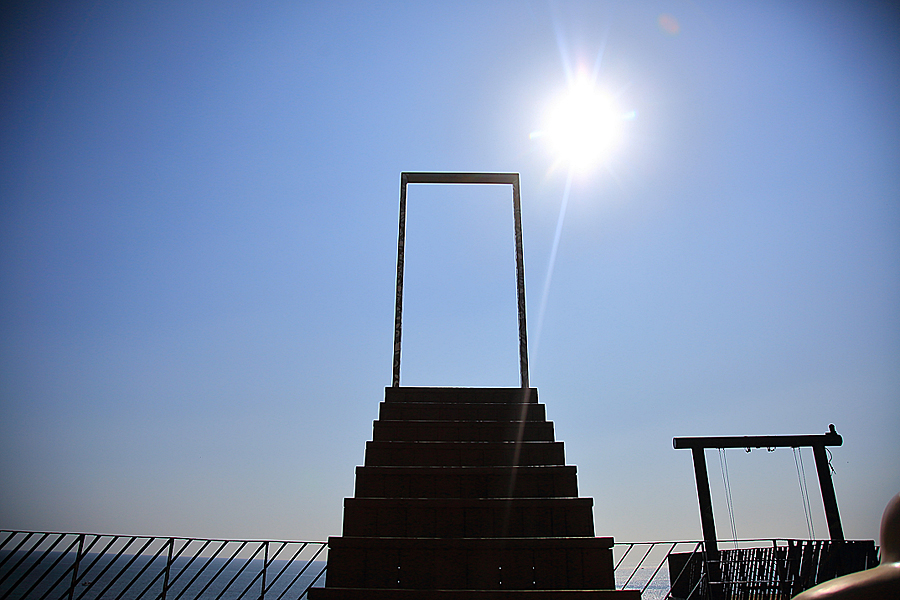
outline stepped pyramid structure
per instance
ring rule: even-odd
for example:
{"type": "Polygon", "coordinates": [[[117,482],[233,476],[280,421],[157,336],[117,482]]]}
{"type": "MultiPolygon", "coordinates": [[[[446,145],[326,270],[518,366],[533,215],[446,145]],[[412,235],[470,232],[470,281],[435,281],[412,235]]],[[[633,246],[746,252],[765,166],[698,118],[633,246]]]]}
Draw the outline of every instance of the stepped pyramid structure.
{"type": "Polygon", "coordinates": [[[356,468],[355,496],[344,500],[343,536],[330,538],[325,587],[309,590],[310,600],[416,599],[487,600],[504,598],[640,600],[640,591],[615,591],[611,537],[594,537],[592,499],[577,497],[576,467],[565,465],[563,444],[555,440],[553,423],[546,420],[544,406],[538,402],[537,390],[528,385],[523,262],[518,173],[402,173],[401,178],[393,384],[387,388],[371,440],[367,443],[364,466],[356,468]],[[521,388],[400,387],[400,353],[406,200],[408,183],[475,183],[512,185],[516,248],[521,388]]]}
{"type": "Polygon", "coordinates": [[[537,402],[536,388],[439,388],[389,387],[374,426],[373,440],[367,443],[364,466],[356,467],[355,497],[345,499],[342,537],[330,537],[326,587],[309,590],[312,600],[404,598],[488,599],[524,596],[533,599],[580,598],[640,599],[639,591],[614,591],[612,537],[594,537],[592,499],[577,497],[576,467],[564,465],[563,443],[554,440],[553,423],[546,420],[544,406],[537,402]]]}

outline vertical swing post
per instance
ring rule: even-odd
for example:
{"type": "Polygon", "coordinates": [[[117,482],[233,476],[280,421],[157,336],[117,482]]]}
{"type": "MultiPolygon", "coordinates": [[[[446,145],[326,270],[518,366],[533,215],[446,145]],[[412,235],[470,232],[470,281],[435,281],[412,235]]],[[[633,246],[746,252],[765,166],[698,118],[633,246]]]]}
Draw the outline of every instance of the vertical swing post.
{"type": "Polygon", "coordinates": [[[707,551],[718,552],[716,535],[708,474],[705,458],[705,448],[691,448],[700,510],[701,526],[707,551]]]}
{"type": "Polygon", "coordinates": [[[691,447],[697,489],[700,508],[701,526],[703,532],[710,589],[710,597],[716,600],[722,597],[720,554],[717,545],[717,537],[715,529],[708,474],[705,457],[705,448],[699,447],[691,447]]]}
{"type": "Polygon", "coordinates": [[[844,541],[844,537],[833,484],[830,472],[824,444],[816,444],[812,446],[825,512],[831,540],[836,541],[844,541]]]}

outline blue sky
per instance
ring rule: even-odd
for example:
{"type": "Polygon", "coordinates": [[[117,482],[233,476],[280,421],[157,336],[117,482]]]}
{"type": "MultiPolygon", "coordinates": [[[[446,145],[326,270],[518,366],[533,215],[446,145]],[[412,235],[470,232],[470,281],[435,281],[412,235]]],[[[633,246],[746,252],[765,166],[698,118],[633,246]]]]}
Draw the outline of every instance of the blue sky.
{"type": "MultiPolygon", "coordinates": [[[[900,488],[900,46],[889,4],[838,2],[444,2],[440,3],[74,2],[5,10],[0,68],[0,200],[0,528],[315,540],[340,533],[342,499],[353,494],[353,468],[361,463],[385,385],[390,385],[399,174],[403,171],[509,171],[520,172],[532,379],[579,476],[580,494],[595,498],[596,532],[622,540],[695,539],[701,535],[689,452],[672,450],[674,436],[822,433],[834,422],[845,446],[832,449],[835,487],[847,537],[875,539],[882,508],[900,488]],[[597,84],[633,115],[604,163],[573,177],[552,274],[548,272],[568,172],[538,132],[571,73],[596,67],[597,84]]],[[[509,189],[412,186],[409,201],[403,381],[406,385],[518,385],[514,267],[509,189]]],[[[728,452],[737,534],[741,537],[807,537],[793,454],[728,452]]],[[[708,455],[720,537],[730,534],[717,457],[708,455]]],[[[818,537],[827,535],[810,453],[804,456],[818,537]]]]}

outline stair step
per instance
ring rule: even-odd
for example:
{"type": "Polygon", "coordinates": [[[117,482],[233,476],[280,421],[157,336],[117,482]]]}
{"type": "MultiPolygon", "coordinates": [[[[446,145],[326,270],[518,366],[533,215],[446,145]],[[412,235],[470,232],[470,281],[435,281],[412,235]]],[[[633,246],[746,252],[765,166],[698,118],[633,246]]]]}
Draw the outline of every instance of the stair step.
{"type": "Polygon", "coordinates": [[[577,549],[610,550],[614,544],[614,539],[608,536],[600,537],[590,536],[576,537],[488,538],[468,538],[448,539],[393,537],[333,536],[328,538],[329,550],[348,548],[361,548],[381,550],[387,549],[436,550],[462,549],[466,550],[477,549],[491,551],[554,549],[577,549]]]}
{"type": "Polygon", "coordinates": [[[336,588],[311,588],[308,593],[309,600],[641,600],[640,590],[471,590],[431,590],[336,588]]]}
{"type": "Polygon", "coordinates": [[[426,420],[416,421],[376,420],[374,424],[373,441],[396,441],[400,442],[431,441],[460,441],[464,442],[509,441],[554,441],[554,427],[551,421],[491,421],[487,422],[477,421],[442,421],[426,420]]]}
{"type": "Polygon", "coordinates": [[[310,588],[308,596],[310,600],[641,600],[641,590],[402,590],[398,589],[382,590],[367,588],[310,588]]]}
{"type": "Polygon", "coordinates": [[[326,583],[352,588],[449,589],[484,590],[501,589],[590,590],[615,588],[612,561],[612,538],[553,538],[455,539],[334,537],[329,539],[329,553],[326,583]]]}
{"type": "Polygon", "coordinates": [[[537,403],[538,394],[536,388],[463,388],[441,387],[386,387],[385,392],[385,402],[431,402],[454,403],[458,402],[467,403],[537,403]]]}
{"type": "Polygon", "coordinates": [[[592,507],[594,501],[590,498],[452,499],[382,499],[346,498],[344,504],[343,534],[347,536],[386,537],[484,538],[489,537],[592,537],[594,533],[592,507]]]}
{"type": "Polygon", "coordinates": [[[399,599],[496,599],[517,596],[537,599],[574,598],[639,600],[640,592],[615,591],[611,538],[593,538],[592,498],[577,498],[576,467],[565,465],[564,444],[554,440],[554,429],[533,388],[386,388],[372,440],[366,444],[365,465],[356,468],[355,497],[344,501],[344,537],[330,538],[326,587],[310,590],[312,600],[399,599]]]}
{"type": "Polygon", "coordinates": [[[564,447],[562,442],[528,441],[518,442],[410,442],[368,441],[366,447],[365,466],[471,466],[564,465],[564,447]]]}
{"type": "Polygon", "coordinates": [[[356,468],[355,493],[356,498],[471,498],[524,497],[574,497],[578,495],[576,466],[475,467],[397,467],[361,466],[356,468]]]}
{"type": "Polygon", "coordinates": [[[545,404],[532,403],[438,402],[395,402],[380,402],[379,418],[383,420],[438,420],[461,421],[506,421],[517,420],[546,421],[545,404]]]}

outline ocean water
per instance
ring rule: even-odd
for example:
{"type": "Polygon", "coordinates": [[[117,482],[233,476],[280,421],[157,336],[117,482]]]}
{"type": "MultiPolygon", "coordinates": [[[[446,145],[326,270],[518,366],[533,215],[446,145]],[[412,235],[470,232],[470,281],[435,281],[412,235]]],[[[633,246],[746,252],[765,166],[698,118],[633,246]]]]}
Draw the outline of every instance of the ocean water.
{"type": "MultiPolygon", "coordinates": [[[[165,577],[166,557],[124,556],[87,554],[81,558],[78,580],[73,589],[71,569],[75,554],[48,553],[37,566],[38,553],[26,554],[0,551],[0,598],[12,600],[39,600],[43,598],[57,600],[148,600],[161,598],[165,577]]],[[[217,600],[260,599],[263,595],[263,560],[251,558],[228,559],[198,556],[177,558],[170,568],[166,600],[217,600]]],[[[268,563],[265,575],[265,598],[275,600],[305,598],[305,591],[312,584],[318,587],[324,585],[324,575],[317,578],[326,565],[325,561],[275,560],[268,563]]],[[[664,567],[660,570],[649,568],[639,568],[626,584],[625,580],[632,574],[630,568],[617,571],[617,588],[643,590],[642,600],[665,600],[669,590],[668,574],[664,567]]]]}
{"type": "MultiPolygon", "coordinates": [[[[12,600],[68,599],[77,600],[132,600],[161,598],[165,579],[166,557],[121,556],[111,565],[112,555],[87,555],[82,558],[78,580],[73,588],[71,567],[74,561],[74,554],[49,553],[37,566],[37,552],[27,557],[22,553],[0,553],[0,598],[12,600]]],[[[231,561],[224,558],[177,558],[170,567],[166,599],[203,600],[237,600],[243,598],[260,599],[263,595],[263,560],[237,558],[231,561]]],[[[325,561],[276,561],[269,562],[265,575],[265,599],[296,599],[305,597],[305,591],[325,566],[325,561]]],[[[317,586],[324,585],[324,575],[316,582],[317,586]]]]}
{"type": "Polygon", "coordinates": [[[668,573],[665,568],[662,569],[653,576],[654,568],[641,568],[636,572],[626,586],[625,581],[631,573],[625,569],[616,572],[616,585],[618,589],[623,589],[636,590],[643,590],[641,598],[644,600],[664,600],[667,596],[670,589],[668,573]]]}

